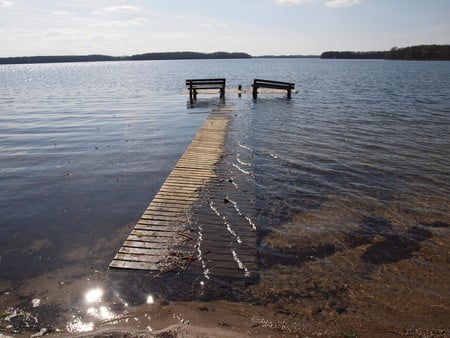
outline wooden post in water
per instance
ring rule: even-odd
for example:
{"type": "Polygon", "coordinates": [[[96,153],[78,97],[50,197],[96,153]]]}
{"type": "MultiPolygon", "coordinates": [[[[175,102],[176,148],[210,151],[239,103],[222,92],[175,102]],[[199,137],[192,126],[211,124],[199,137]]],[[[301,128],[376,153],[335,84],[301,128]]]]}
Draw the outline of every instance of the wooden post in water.
{"type": "Polygon", "coordinates": [[[257,99],[257,91],[258,87],[254,84],[252,85],[253,89],[253,93],[252,91],[253,95],[253,99],[257,99]]]}

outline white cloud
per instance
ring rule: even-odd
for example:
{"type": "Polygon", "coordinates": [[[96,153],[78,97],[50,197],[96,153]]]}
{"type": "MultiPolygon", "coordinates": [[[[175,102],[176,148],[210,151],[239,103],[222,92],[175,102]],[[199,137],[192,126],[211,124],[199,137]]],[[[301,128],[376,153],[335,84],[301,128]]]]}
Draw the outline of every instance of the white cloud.
{"type": "Polygon", "coordinates": [[[200,25],[204,27],[215,28],[222,28],[220,29],[228,28],[229,26],[228,24],[224,23],[215,23],[217,24],[209,23],[204,23],[206,24],[202,24],[200,25]]]}
{"type": "Polygon", "coordinates": [[[6,0],[0,0],[0,7],[8,7],[14,5],[15,3],[14,1],[6,0]]]}
{"type": "Polygon", "coordinates": [[[165,40],[172,40],[185,39],[191,37],[191,35],[185,32],[173,32],[171,33],[158,34],[154,36],[158,39],[165,40]]]}
{"type": "Polygon", "coordinates": [[[312,3],[316,0],[276,0],[276,4],[277,3],[281,5],[298,5],[303,4],[312,3]]]}
{"type": "Polygon", "coordinates": [[[129,5],[121,5],[117,6],[113,6],[105,8],[105,11],[110,12],[122,12],[120,13],[127,12],[136,12],[140,9],[138,7],[129,5]]]}
{"type": "Polygon", "coordinates": [[[150,21],[146,18],[134,18],[134,19],[123,21],[116,20],[101,22],[95,23],[88,26],[94,28],[104,27],[108,28],[117,27],[122,27],[139,26],[147,24],[150,21]]]}
{"type": "Polygon", "coordinates": [[[346,7],[350,7],[356,5],[360,3],[360,0],[330,0],[325,3],[326,6],[332,8],[346,7]]]}
{"type": "Polygon", "coordinates": [[[50,14],[57,16],[68,16],[72,15],[72,13],[65,11],[54,11],[50,14]]]}

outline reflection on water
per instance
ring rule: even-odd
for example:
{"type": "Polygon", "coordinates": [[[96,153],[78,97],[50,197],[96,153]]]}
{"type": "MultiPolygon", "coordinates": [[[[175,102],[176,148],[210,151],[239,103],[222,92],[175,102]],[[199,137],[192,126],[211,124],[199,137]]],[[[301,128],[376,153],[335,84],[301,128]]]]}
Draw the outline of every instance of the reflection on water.
{"type": "Polygon", "coordinates": [[[95,327],[95,322],[100,322],[111,321],[116,318],[120,318],[120,315],[116,314],[112,311],[107,306],[103,305],[102,299],[104,291],[100,288],[95,288],[86,292],[84,296],[85,304],[85,317],[81,318],[74,318],[74,320],[68,323],[66,327],[68,332],[72,333],[79,332],[83,332],[92,331],[95,327]]]}

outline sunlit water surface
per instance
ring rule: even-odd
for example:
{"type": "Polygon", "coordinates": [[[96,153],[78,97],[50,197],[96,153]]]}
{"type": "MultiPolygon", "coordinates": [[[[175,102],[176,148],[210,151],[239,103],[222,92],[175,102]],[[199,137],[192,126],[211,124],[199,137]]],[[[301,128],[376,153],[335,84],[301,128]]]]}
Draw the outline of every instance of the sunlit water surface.
{"type": "Polygon", "coordinates": [[[288,317],[323,318],[327,312],[331,316],[377,316],[386,309],[400,318],[443,321],[450,314],[449,264],[450,70],[449,62],[415,62],[253,59],[247,60],[125,62],[0,66],[0,310],[18,320],[1,323],[0,330],[13,321],[15,329],[39,330],[42,323],[71,332],[92,330],[97,322],[109,321],[124,313],[133,305],[152,304],[157,300],[227,300],[274,304],[288,317]],[[234,123],[245,161],[250,161],[255,186],[260,280],[246,288],[220,281],[185,280],[167,275],[170,283],[154,281],[149,275],[107,271],[107,266],[133,225],[153,197],[211,109],[218,106],[235,110],[234,123]],[[188,110],[187,95],[182,93],[185,78],[226,77],[229,90],[224,105],[215,95],[200,96],[197,107],[188,110]],[[281,93],[261,94],[255,102],[248,93],[239,97],[233,88],[249,88],[254,77],[295,82],[298,91],[290,101],[281,93]]]}

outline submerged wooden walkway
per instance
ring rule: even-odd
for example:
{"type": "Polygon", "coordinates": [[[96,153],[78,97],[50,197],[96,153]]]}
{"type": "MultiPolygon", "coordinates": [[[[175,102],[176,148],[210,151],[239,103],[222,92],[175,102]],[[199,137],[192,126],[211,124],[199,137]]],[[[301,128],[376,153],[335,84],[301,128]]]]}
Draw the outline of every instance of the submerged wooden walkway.
{"type": "Polygon", "coordinates": [[[218,110],[211,113],[154,198],[110,264],[110,268],[145,270],[165,272],[174,270],[203,275],[207,278],[214,276],[239,277],[255,277],[257,273],[256,244],[256,227],[253,222],[254,212],[254,199],[249,188],[242,189],[249,182],[249,177],[244,177],[238,185],[239,175],[248,176],[247,172],[232,162],[233,152],[227,140],[229,126],[232,119],[230,112],[218,110]],[[223,153],[228,144],[227,154],[223,153]]]}

